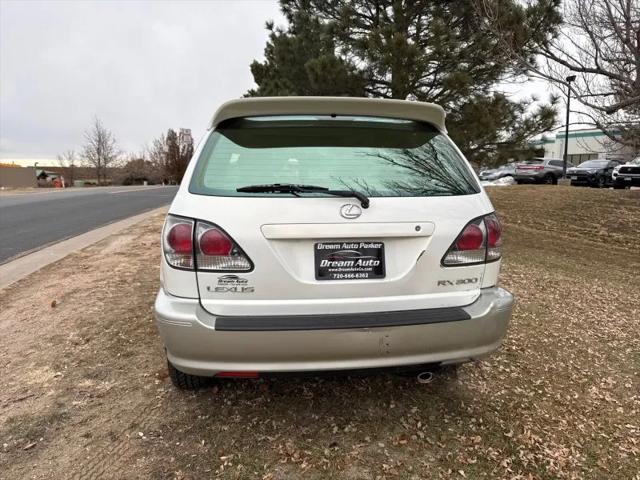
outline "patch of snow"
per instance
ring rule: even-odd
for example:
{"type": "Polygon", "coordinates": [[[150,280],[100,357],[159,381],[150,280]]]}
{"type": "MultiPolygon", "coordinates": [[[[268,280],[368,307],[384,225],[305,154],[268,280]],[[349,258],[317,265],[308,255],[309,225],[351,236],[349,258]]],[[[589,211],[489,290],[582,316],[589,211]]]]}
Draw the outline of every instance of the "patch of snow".
{"type": "Polygon", "coordinates": [[[486,187],[487,186],[503,186],[512,185],[516,184],[516,181],[510,176],[506,176],[492,181],[483,181],[481,182],[482,186],[486,187]]]}

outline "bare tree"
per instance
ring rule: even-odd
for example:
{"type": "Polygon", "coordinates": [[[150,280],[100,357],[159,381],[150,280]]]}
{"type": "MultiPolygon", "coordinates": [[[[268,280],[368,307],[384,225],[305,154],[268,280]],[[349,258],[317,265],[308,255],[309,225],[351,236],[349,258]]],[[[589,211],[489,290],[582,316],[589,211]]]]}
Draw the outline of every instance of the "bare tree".
{"type": "Polygon", "coordinates": [[[157,174],[161,176],[164,182],[180,183],[185,171],[194,151],[194,147],[193,140],[190,129],[180,128],[178,134],[174,129],[169,129],[166,133],[155,139],[145,149],[144,156],[153,166],[157,174]]]}
{"type": "MultiPolygon", "coordinates": [[[[534,76],[551,81],[565,90],[570,88],[572,96],[584,107],[576,112],[607,135],[609,139],[636,152],[640,150],[640,2],[636,0],[565,0],[562,4],[563,23],[554,31],[547,32],[528,55],[524,56],[512,46],[523,40],[512,38],[506,34],[509,29],[500,27],[512,13],[501,10],[499,0],[477,0],[477,6],[489,19],[484,26],[494,34],[499,34],[503,40],[503,49],[505,54],[534,76]],[[567,83],[566,78],[571,75],[578,77],[573,83],[567,83]]],[[[536,4],[548,6],[539,10],[550,15],[557,15],[558,11],[551,8],[557,0],[535,0],[536,4]]]]}
{"type": "Polygon", "coordinates": [[[82,158],[87,164],[95,168],[98,184],[105,184],[107,179],[108,168],[116,166],[119,161],[120,154],[114,134],[109,130],[103,126],[102,122],[96,116],[89,130],[84,132],[85,144],[83,147],[82,158]]]}
{"type": "Polygon", "coordinates": [[[57,156],[57,161],[60,166],[65,168],[69,174],[67,179],[70,185],[73,185],[75,174],[75,169],[78,163],[78,159],[76,154],[74,150],[68,150],[57,156]]]}
{"type": "Polygon", "coordinates": [[[158,138],[154,139],[145,149],[144,156],[152,165],[155,171],[166,181],[167,175],[167,165],[166,138],[164,134],[161,134],[158,138]]]}

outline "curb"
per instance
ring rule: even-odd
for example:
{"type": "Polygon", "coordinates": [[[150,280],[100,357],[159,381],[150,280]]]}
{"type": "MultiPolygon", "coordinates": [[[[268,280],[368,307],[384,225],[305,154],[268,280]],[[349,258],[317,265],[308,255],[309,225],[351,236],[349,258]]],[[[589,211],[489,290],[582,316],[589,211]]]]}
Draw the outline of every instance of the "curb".
{"type": "Polygon", "coordinates": [[[167,212],[168,205],[151,210],[114,222],[79,235],[56,243],[31,253],[27,254],[7,263],[0,265],[0,291],[21,279],[63,258],[76,251],[89,246],[109,236],[117,233],[154,215],[167,212]]]}

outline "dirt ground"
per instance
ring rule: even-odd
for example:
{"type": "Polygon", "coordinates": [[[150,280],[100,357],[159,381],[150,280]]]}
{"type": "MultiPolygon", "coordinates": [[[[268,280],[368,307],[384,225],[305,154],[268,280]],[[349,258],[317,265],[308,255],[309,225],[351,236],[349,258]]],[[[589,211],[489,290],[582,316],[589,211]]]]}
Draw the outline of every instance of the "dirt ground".
{"type": "Polygon", "coordinates": [[[640,479],[640,196],[638,192],[539,186],[495,187],[489,192],[506,227],[506,252],[500,283],[515,293],[518,302],[504,346],[488,360],[462,367],[457,377],[441,376],[428,386],[403,377],[382,375],[365,378],[284,379],[228,381],[198,393],[177,392],[168,381],[162,346],[153,324],[152,305],[158,282],[160,216],[40,270],[0,294],[0,479],[42,478],[69,479],[112,478],[152,478],[364,479],[381,478],[640,479]]]}

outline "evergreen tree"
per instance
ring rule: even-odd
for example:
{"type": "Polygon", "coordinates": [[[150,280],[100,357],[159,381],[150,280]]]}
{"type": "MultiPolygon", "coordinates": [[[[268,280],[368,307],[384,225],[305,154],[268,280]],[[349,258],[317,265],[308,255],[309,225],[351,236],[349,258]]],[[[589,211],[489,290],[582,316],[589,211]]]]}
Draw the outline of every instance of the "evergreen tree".
{"type": "Polygon", "coordinates": [[[365,95],[364,80],[353,64],[335,54],[335,43],[324,24],[304,11],[296,11],[288,15],[289,29],[275,28],[272,22],[267,22],[267,28],[270,32],[269,40],[265,49],[266,62],[253,61],[250,67],[255,80],[259,88],[248,92],[248,96],[321,96],[340,95],[361,96],[365,95]]]}
{"type": "Polygon", "coordinates": [[[178,142],[178,137],[176,133],[173,129],[168,129],[166,136],[166,145],[165,149],[166,153],[166,172],[170,180],[179,183],[182,177],[181,166],[180,150],[178,142]]]}
{"type": "MultiPolygon", "coordinates": [[[[288,29],[274,29],[273,24],[267,25],[271,32],[265,51],[265,62],[252,62],[251,68],[257,87],[247,95],[356,95],[386,98],[409,99],[438,103],[448,112],[448,126],[451,135],[471,161],[486,164],[490,157],[495,162],[526,147],[526,139],[554,127],[555,121],[555,98],[548,104],[530,108],[534,100],[514,101],[496,90],[503,81],[520,77],[524,73],[504,55],[501,39],[487,35],[473,0],[281,0],[281,6],[288,23],[288,29]]],[[[512,31],[511,41],[526,55],[532,39],[541,39],[533,30],[554,28],[561,19],[555,14],[558,0],[544,0],[525,8],[515,0],[495,0],[508,15],[512,31]],[[547,23],[535,22],[539,14],[547,23]]]]}

